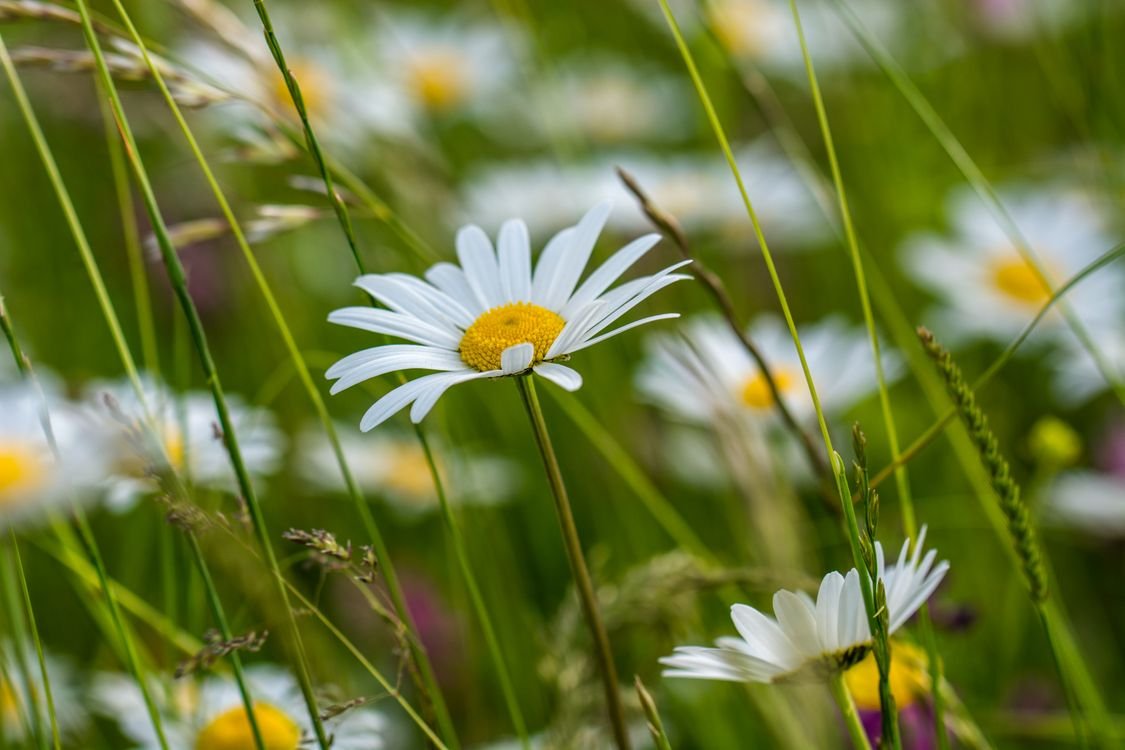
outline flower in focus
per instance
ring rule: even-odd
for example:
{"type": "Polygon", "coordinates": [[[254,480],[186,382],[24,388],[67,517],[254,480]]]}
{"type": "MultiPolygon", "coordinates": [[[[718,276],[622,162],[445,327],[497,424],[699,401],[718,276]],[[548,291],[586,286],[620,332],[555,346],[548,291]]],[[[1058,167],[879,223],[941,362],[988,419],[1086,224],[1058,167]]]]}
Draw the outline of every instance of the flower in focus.
{"type": "MultiPolygon", "coordinates": [[[[233,677],[212,675],[195,682],[184,680],[177,682],[172,691],[157,689],[152,694],[165,697],[165,705],[160,707],[162,722],[170,747],[179,750],[255,750],[256,746],[243,700],[233,677]]],[[[285,668],[260,664],[245,668],[247,686],[253,698],[254,717],[268,750],[299,750],[316,737],[297,680],[285,668]]],[[[142,750],[154,750],[160,746],[146,709],[143,696],[132,677],[115,674],[103,674],[96,679],[93,689],[93,704],[100,713],[117,721],[120,731],[142,750]]],[[[365,707],[357,707],[325,721],[325,728],[333,738],[332,750],[378,750],[384,746],[387,723],[381,713],[365,707]]]]}
{"type": "MultiPolygon", "coordinates": [[[[425,454],[416,436],[412,434],[388,432],[367,436],[359,435],[352,427],[341,425],[337,429],[345,458],[361,491],[385,497],[404,517],[416,517],[439,509],[438,500],[425,454]]],[[[443,450],[439,448],[434,451],[450,502],[486,505],[503,503],[512,497],[518,485],[518,468],[500,457],[443,450]]],[[[310,428],[302,434],[298,450],[302,463],[302,474],[311,483],[329,492],[344,492],[346,488],[332,447],[322,430],[310,428]]]]}
{"type": "MultiPolygon", "coordinates": [[[[905,641],[895,640],[891,645],[891,665],[889,679],[902,732],[903,747],[909,750],[932,750],[934,743],[933,720],[929,704],[930,682],[926,653],[905,641]]],[[[878,668],[873,652],[869,652],[860,663],[847,670],[844,675],[846,685],[855,702],[861,721],[873,747],[878,747],[882,731],[878,668]]]]}
{"type": "MultiPolygon", "coordinates": [[[[871,647],[871,635],[860,584],[861,572],[854,568],[845,575],[833,571],[823,578],[815,601],[805,593],[782,590],[774,594],[774,618],[742,603],[731,606],[732,621],[742,638],[724,637],[717,641],[718,648],[678,647],[672,656],[662,658],[666,676],[744,682],[774,682],[822,678],[860,663],[871,647]]],[[[935,563],[936,549],[921,555],[925,537],[924,527],[912,552],[908,558],[909,540],[903,544],[897,563],[887,568],[880,543],[876,543],[877,575],[886,588],[890,635],[899,629],[933,593],[949,568],[948,562],[935,563]]]]}
{"type": "MultiPolygon", "coordinates": [[[[662,333],[649,336],[648,354],[637,376],[637,387],[645,398],[684,421],[707,426],[718,416],[737,416],[760,420],[776,420],[775,398],[762,371],[724,321],[716,317],[699,316],[686,324],[683,336],[662,333]]],[[[875,371],[866,332],[851,328],[837,317],[799,328],[799,333],[823,410],[837,413],[850,407],[876,387],[875,371]]],[[[746,332],[768,364],[779,393],[799,421],[812,420],[815,412],[797,353],[787,328],[778,317],[760,315],[746,332]]],[[[898,371],[898,357],[883,350],[885,369],[891,377],[898,371]]]]}
{"type": "MultiPolygon", "coordinates": [[[[917,281],[939,297],[942,305],[933,328],[966,338],[987,338],[1006,344],[1019,334],[1051,297],[1048,286],[1010,240],[987,207],[968,189],[954,192],[947,208],[953,230],[951,235],[920,234],[908,240],[903,250],[905,266],[917,281]]],[[[1115,244],[1105,228],[1106,220],[1097,206],[1078,192],[1043,190],[1012,190],[1000,196],[1010,215],[1028,241],[1052,287],[1059,286],[1115,244]]],[[[1119,269],[1105,268],[1088,278],[1065,301],[1100,342],[1099,332],[1116,330],[1125,311],[1125,297],[1117,293],[1123,283],[1119,269]]],[[[1066,325],[1057,309],[1050,312],[1032,338],[1055,334],[1066,325]]]]}
{"type": "MultiPolygon", "coordinates": [[[[154,425],[144,425],[145,412],[130,383],[121,381],[91,385],[86,398],[92,412],[98,415],[102,432],[114,449],[116,459],[109,473],[106,502],[111,509],[121,511],[130,509],[139,498],[156,490],[160,476],[172,470],[188,483],[221,491],[235,491],[237,481],[220,429],[212,394],[205,392],[174,393],[146,378],[144,382],[145,401],[154,425]]],[[[227,401],[246,469],[253,478],[262,478],[274,473],[279,465],[285,439],[277,427],[273,415],[267,410],[246,405],[237,395],[227,395],[227,401]]]]}
{"type": "Polygon", "coordinates": [[[406,339],[416,343],[382,345],[356,352],[335,363],[327,372],[333,394],[382,374],[412,369],[439,371],[405,383],[378,400],[361,419],[361,430],[368,431],[411,404],[410,420],[420,422],[449,387],[472,380],[535,373],[572,392],[583,384],[580,374],[559,362],[577,352],[637,326],[678,316],[672,313],[652,316],[606,331],[615,322],[657,291],[688,276],[675,273],[685,262],[610,289],[611,285],[661,239],[653,233],[629,243],[578,284],[611,208],[604,203],[589,211],[578,224],[557,234],[547,244],[532,272],[527,226],[517,219],[504,222],[494,251],[490,238],[475,224],[460,229],[456,241],[460,264],[438,263],[426,272],[424,280],[401,273],[362,275],[355,284],[388,308],[349,307],[330,313],[329,321],[380,334],[406,339]]]}
{"type": "Polygon", "coordinates": [[[63,510],[73,500],[87,499],[102,473],[106,456],[95,436],[78,414],[49,388],[44,398],[34,387],[20,383],[0,383],[0,516],[0,529],[43,521],[52,510],[63,510]],[[43,412],[45,402],[58,455],[54,455],[44,431],[43,412]]]}
{"type": "MultiPolygon", "coordinates": [[[[17,654],[14,644],[0,640],[0,737],[5,745],[15,743],[21,747],[31,740],[32,711],[37,709],[39,727],[50,727],[50,719],[45,702],[46,693],[42,678],[37,652],[28,647],[23,654],[17,654]],[[20,666],[21,661],[29,667],[26,674],[20,666]]],[[[75,676],[69,664],[46,651],[44,657],[50,684],[52,702],[61,735],[70,739],[88,725],[88,716],[75,683],[75,676]]]]}

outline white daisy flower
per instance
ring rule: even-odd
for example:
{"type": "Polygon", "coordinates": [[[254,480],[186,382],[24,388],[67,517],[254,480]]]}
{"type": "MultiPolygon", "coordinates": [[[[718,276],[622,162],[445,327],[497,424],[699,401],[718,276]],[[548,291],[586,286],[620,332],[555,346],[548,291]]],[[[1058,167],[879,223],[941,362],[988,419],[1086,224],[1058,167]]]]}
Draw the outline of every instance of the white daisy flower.
{"type": "MultiPolygon", "coordinates": [[[[776,420],[776,405],[763,373],[725,322],[714,316],[700,316],[685,324],[683,334],[656,334],[649,337],[649,352],[637,376],[637,387],[646,399],[684,421],[707,426],[720,415],[738,415],[756,419],[776,420]]],[[[868,336],[864,330],[851,327],[838,317],[831,317],[817,323],[797,328],[823,409],[828,412],[845,411],[876,388],[877,382],[868,336]]],[[[810,422],[816,414],[790,333],[781,319],[772,315],[759,316],[748,329],[748,335],[763,355],[784,401],[799,421],[810,422]]],[[[898,372],[899,357],[883,349],[884,369],[889,378],[898,372]]]]}
{"type": "Polygon", "coordinates": [[[40,522],[53,510],[64,511],[72,501],[88,499],[93,488],[103,474],[106,456],[95,434],[69,405],[55,394],[53,387],[45,386],[47,407],[59,457],[55,458],[45,434],[42,418],[43,398],[36,388],[19,383],[0,383],[0,521],[0,529],[40,522]]]}
{"type": "MultiPolygon", "coordinates": [[[[1005,344],[1018,335],[1051,296],[1029,263],[1019,253],[988,209],[969,188],[954,191],[946,209],[953,229],[949,235],[923,234],[908,239],[903,249],[905,266],[918,282],[942,299],[942,306],[932,327],[948,336],[993,339],[1005,344]]],[[[1082,193],[1061,189],[1017,189],[1006,190],[1000,198],[1033,250],[1055,289],[1117,243],[1108,232],[1104,212],[1082,193]]],[[[1066,297],[1068,304],[1093,333],[1118,329],[1125,313],[1125,297],[1119,294],[1123,281],[1120,269],[1110,266],[1089,277],[1066,297]]],[[[1033,337],[1042,339],[1067,327],[1057,308],[1042,322],[1033,337]]]]}
{"type": "Polygon", "coordinates": [[[361,275],[355,284],[389,309],[351,307],[332,312],[329,321],[416,342],[377,346],[347,356],[329,368],[325,376],[336,381],[330,390],[333,394],[379,375],[410,369],[437,370],[398,387],[376,402],[361,419],[361,430],[368,431],[412,403],[410,418],[419,423],[448,388],[470,380],[535,373],[572,392],[583,384],[579,373],[559,362],[577,352],[637,326],[674,317],[679,314],[654,315],[607,331],[610,326],[654,293],[689,276],[675,273],[686,261],[610,289],[611,285],[661,239],[657,234],[646,235],[623,247],[578,285],[611,208],[606,203],[591,209],[575,226],[560,232],[547,243],[532,271],[528,230],[521,220],[508,220],[500,229],[496,251],[485,231],[471,224],[457,233],[456,244],[460,265],[439,262],[425,273],[426,281],[401,273],[361,275]]]}
{"type": "MultiPolygon", "coordinates": [[[[303,6],[299,14],[281,11],[270,14],[274,27],[285,48],[287,64],[298,82],[309,115],[316,132],[334,146],[353,149],[369,149],[371,136],[408,136],[413,129],[412,104],[391,84],[372,60],[367,44],[358,45],[336,27],[339,20],[320,5],[303,6]]],[[[180,56],[214,86],[266,112],[280,114],[296,120],[297,114],[284,80],[262,36],[256,16],[247,22],[221,5],[212,4],[208,11],[219,16],[214,23],[225,31],[221,38],[196,35],[182,44],[180,56]]],[[[235,136],[268,154],[280,147],[263,134],[261,114],[234,102],[218,104],[214,109],[224,116],[223,125],[235,136]]]]}
{"type": "MultiPolygon", "coordinates": [[[[39,710],[39,725],[49,732],[50,721],[45,700],[46,692],[44,687],[37,653],[29,647],[22,656],[31,674],[25,675],[20,667],[15,646],[4,640],[0,645],[0,734],[5,744],[29,742],[34,710],[39,710]]],[[[76,685],[75,676],[69,663],[45,651],[44,656],[51,689],[52,702],[62,738],[72,738],[88,725],[88,715],[76,685]]]]}
{"type": "MultiPolygon", "coordinates": [[[[1078,406],[1110,389],[1109,383],[1088,351],[1073,338],[1068,338],[1060,349],[1051,356],[1050,361],[1054,374],[1054,391],[1059,401],[1069,406],[1078,406]]],[[[1115,331],[1105,331],[1097,339],[1098,350],[1118,382],[1125,381],[1125,321],[1121,321],[1115,331]]],[[[1080,286],[1074,293],[1083,293],[1080,286]]]]}
{"type": "MultiPolygon", "coordinates": [[[[427,514],[440,507],[424,452],[415,435],[390,431],[368,436],[361,435],[351,426],[339,425],[337,429],[346,460],[359,487],[366,493],[384,497],[404,516],[411,518],[427,514]]],[[[451,501],[464,504],[493,505],[510,500],[518,487],[519,468],[505,459],[493,456],[450,451],[436,445],[435,456],[451,501]]],[[[298,449],[302,474],[308,482],[328,492],[343,492],[346,488],[332,447],[321,429],[309,429],[302,434],[298,449]]]]}
{"type": "MultiPolygon", "coordinates": [[[[609,154],[592,161],[560,166],[553,162],[523,162],[513,165],[492,165],[469,178],[462,198],[463,216],[471,216],[485,224],[497,224],[512,213],[522,216],[539,232],[546,233],[564,227],[591,199],[612,201],[614,206],[608,224],[619,233],[643,231],[652,226],[618,177],[614,167],[621,166],[633,174],[656,204],[677,218],[691,235],[721,236],[724,248],[748,253],[757,247],[749,227],[745,206],[725,160],[709,155],[656,156],[646,153],[624,152],[609,154]]],[[[817,245],[831,235],[831,228],[797,171],[767,142],[758,142],[738,148],[736,157],[764,231],[778,249],[794,250],[817,245]]]]}
{"type": "Polygon", "coordinates": [[[1115,474],[1090,471],[1065,472],[1054,481],[1048,492],[1048,502],[1044,509],[1044,517],[1058,524],[1074,527],[1094,535],[1114,538],[1125,536],[1125,477],[1115,474]]]}
{"type": "MultiPolygon", "coordinates": [[[[861,662],[873,641],[862,594],[858,569],[853,568],[845,575],[833,571],[823,578],[815,601],[804,592],[778,591],[773,598],[774,618],[742,603],[731,606],[731,616],[740,638],[727,637],[717,640],[718,648],[678,647],[673,655],[660,660],[667,668],[664,676],[745,682],[778,682],[794,680],[821,679],[861,662]]],[[[876,543],[877,573],[886,590],[890,635],[899,629],[932,594],[950,567],[946,560],[934,565],[936,549],[922,555],[926,531],[923,527],[913,552],[908,558],[909,540],[903,546],[896,564],[886,567],[881,544],[876,543]]]]}
{"type": "MultiPolygon", "coordinates": [[[[160,712],[164,730],[172,750],[204,749],[211,750],[256,750],[251,727],[241,695],[233,677],[210,675],[196,682],[182,681],[175,683],[172,691],[155,690],[153,695],[166,697],[160,712]]],[[[277,666],[260,664],[245,668],[247,685],[254,702],[254,716],[265,745],[272,750],[297,750],[312,743],[315,736],[299,684],[287,670],[277,666]]],[[[142,750],[155,750],[160,744],[145,707],[144,699],[134,680],[124,675],[105,674],[96,678],[92,693],[95,710],[116,721],[122,733],[142,750]]],[[[388,724],[382,713],[360,706],[326,721],[325,728],[333,738],[332,750],[378,750],[386,746],[384,737],[388,724]]]]}
{"type": "MultiPolygon", "coordinates": [[[[116,460],[107,477],[107,504],[113,511],[129,510],[139,498],[158,489],[156,477],[166,467],[164,457],[184,479],[196,485],[222,491],[236,492],[237,481],[218,427],[219,421],[210,392],[173,393],[150,379],[144,379],[145,402],[157,427],[163,446],[153,443],[152,430],[142,429],[144,412],[130,383],[120,381],[92,385],[87,389],[89,410],[97,416],[100,429],[115,450],[116,460]]],[[[273,415],[267,410],[246,405],[237,395],[228,394],[227,399],[245,465],[250,475],[258,480],[278,470],[286,439],[276,425],[273,415]]]]}
{"type": "Polygon", "coordinates": [[[383,73],[399,93],[414,105],[415,110],[429,116],[444,116],[486,112],[489,102],[507,89],[518,71],[518,55],[524,43],[515,31],[494,24],[468,23],[462,18],[442,18],[404,13],[380,16],[377,23],[377,36],[373,43],[383,73]]]}

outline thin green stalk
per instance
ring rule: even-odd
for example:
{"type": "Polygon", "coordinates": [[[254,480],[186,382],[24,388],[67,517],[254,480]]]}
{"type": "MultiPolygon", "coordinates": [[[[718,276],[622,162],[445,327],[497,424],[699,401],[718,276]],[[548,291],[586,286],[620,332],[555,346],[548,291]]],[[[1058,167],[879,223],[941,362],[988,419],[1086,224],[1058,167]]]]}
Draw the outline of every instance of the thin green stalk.
{"type": "Polygon", "coordinates": [[[636,675],[634,684],[637,695],[647,719],[649,731],[658,750],[672,750],[672,749],[654,700],[642,681],[639,675],[636,675]]]}
{"type": "Polygon", "coordinates": [[[427,461],[443,517],[451,539],[458,565],[466,583],[474,610],[480,623],[487,647],[491,655],[514,729],[524,750],[531,750],[526,726],[492,621],[471,565],[464,539],[449,502],[429,443],[419,425],[415,425],[415,431],[427,461]]]}
{"type": "MultiPolygon", "coordinates": [[[[388,551],[368,506],[350,471],[333,421],[295,341],[291,331],[234,213],[209,164],[168,87],[158,66],[152,61],[142,38],[120,0],[113,0],[119,15],[141,53],[170,110],[177,122],[228,224],[275,323],[296,369],[298,376],[316,411],[329,440],[350,495],[374,550],[399,618],[407,625],[411,650],[423,678],[423,688],[432,704],[448,744],[456,746],[455,732],[427,655],[419,640],[388,551]]],[[[346,210],[327,177],[330,197],[344,225],[356,262],[361,263],[346,210]]],[[[271,30],[266,33],[276,54],[281,54],[271,30]]],[[[287,69],[285,75],[288,82],[293,80],[287,69]]]]}
{"type": "Polygon", "coordinates": [[[550,438],[532,377],[523,375],[515,380],[528,415],[552,493],[571,570],[583,611],[593,642],[595,655],[603,682],[610,723],[619,750],[629,750],[630,744],[613,656],[608,637],[600,614],[594,589],[587,567],[561,471],[550,438]]]}
{"type": "MultiPolygon", "coordinates": [[[[30,592],[23,564],[18,539],[14,531],[10,529],[10,540],[15,569],[22,599],[23,607],[26,613],[30,635],[36,652],[39,670],[43,681],[44,695],[53,744],[56,750],[61,750],[61,740],[55,704],[45,656],[30,596],[30,592]]],[[[17,613],[13,612],[13,617],[18,617],[17,613]]]]}
{"type": "MultiPolygon", "coordinates": [[[[187,534],[189,544],[206,592],[209,605],[223,640],[229,642],[233,636],[221,600],[195,533],[189,530],[187,534]]],[[[228,655],[239,692],[241,696],[252,735],[257,750],[266,750],[257,718],[254,702],[247,684],[240,654],[235,650],[228,655]]]]}
{"type": "MultiPolygon", "coordinates": [[[[911,106],[976,193],[986,204],[1017,251],[1033,270],[1040,284],[1049,292],[1054,293],[1055,286],[1038,257],[999,199],[998,195],[982,171],[930,103],[893,58],[863,24],[844,0],[833,0],[837,12],[863,47],[911,106]]],[[[1068,305],[1064,304],[1062,310],[1067,323],[1078,340],[1094,361],[1101,375],[1111,387],[1119,401],[1125,406],[1125,386],[1082,322],[1068,305]]]]}
{"type": "Polygon", "coordinates": [[[842,672],[837,672],[831,678],[829,682],[831,693],[839,708],[852,741],[853,749],[858,750],[871,750],[871,746],[861,722],[853,699],[846,686],[842,672]]]}
{"type": "MultiPolygon", "coordinates": [[[[170,238],[137,146],[92,24],[86,0],[78,0],[77,6],[82,18],[83,32],[110,101],[131,164],[158,241],[173,290],[187,319],[192,337],[214,400],[225,444],[252,522],[253,529],[261,546],[277,590],[288,616],[288,625],[295,654],[296,674],[319,745],[326,750],[329,744],[313,691],[302,640],[288,597],[255,489],[245,466],[220,379],[208,345],[203,326],[187,287],[184,271],[170,238]]],[[[144,43],[135,33],[135,42],[144,43]]]]}
{"type": "MultiPolygon", "coordinates": [[[[801,22],[796,0],[789,0],[792,10],[820,129],[826,149],[849,253],[874,360],[881,411],[892,459],[896,466],[894,473],[899,497],[905,535],[913,544],[917,538],[917,526],[913,501],[905,465],[897,464],[900,454],[900,444],[887,384],[881,350],[857,236],[849,207],[844,183],[825,106],[801,22]]],[[[949,743],[945,728],[943,706],[939,696],[940,674],[939,670],[932,681],[934,701],[934,727],[940,746],[945,750],[949,743]]],[[[941,663],[931,636],[925,643],[931,666],[941,663]]],[[[920,615],[932,637],[932,624],[929,619],[929,610],[925,606],[920,615]]],[[[902,743],[896,732],[894,739],[897,747],[902,743]]],[[[883,706],[884,713],[889,707],[883,706]]]]}
{"type": "MultiPolygon", "coordinates": [[[[24,687],[22,698],[26,700],[27,706],[20,706],[20,701],[16,702],[17,708],[26,708],[27,712],[25,730],[37,748],[47,748],[47,739],[44,732],[40,699],[27,656],[29,652],[27,627],[22,618],[23,608],[9,569],[10,557],[4,553],[0,571],[0,592],[5,612],[9,617],[14,638],[11,643],[14,660],[24,687]]],[[[9,684],[15,684],[8,676],[9,684]]],[[[4,683],[0,680],[0,687],[4,687],[4,683]]],[[[0,652],[0,659],[5,655],[0,652]]]]}

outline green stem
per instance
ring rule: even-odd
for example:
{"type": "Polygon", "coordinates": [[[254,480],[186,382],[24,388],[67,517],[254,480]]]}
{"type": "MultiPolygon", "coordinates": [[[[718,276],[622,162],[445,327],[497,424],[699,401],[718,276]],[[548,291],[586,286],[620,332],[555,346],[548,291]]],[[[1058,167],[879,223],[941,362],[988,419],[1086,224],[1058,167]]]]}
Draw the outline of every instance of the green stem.
{"type": "Polygon", "coordinates": [[[45,700],[53,743],[56,750],[61,750],[61,738],[48,668],[30,596],[30,592],[15,531],[10,529],[10,539],[13,558],[24,609],[26,612],[30,635],[34,646],[43,683],[45,700]]]}
{"type": "Polygon", "coordinates": [[[871,750],[871,746],[858,714],[854,701],[846,686],[842,672],[835,672],[829,680],[829,685],[832,695],[840,710],[851,739],[854,750],[871,750]]]}
{"type": "MultiPolygon", "coordinates": [[[[5,612],[8,617],[13,637],[11,641],[13,659],[24,688],[21,696],[17,690],[17,696],[23,700],[15,700],[16,709],[26,709],[26,717],[22,716],[23,710],[18,710],[22,719],[26,719],[25,731],[27,739],[33,740],[35,746],[42,749],[47,747],[47,740],[44,734],[40,698],[27,657],[29,650],[27,629],[22,617],[23,611],[8,565],[13,561],[4,553],[0,566],[0,592],[5,612]],[[26,700],[26,706],[20,704],[26,700]]],[[[16,684],[10,675],[6,676],[0,675],[0,687],[16,684]]],[[[0,661],[7,655],[0,653],[0,661]]],[[[12,531],[12,541],[15,542],[15,535],[12,531]]]]}
{"type": "Polygon", "coordinates": [[[607,633],[601,618],[592,581],[588,571],[560,467],[550,438],[536,391],[532,376],[520,376],[515,379],[528,415],[552,493],[571,570],[587,624],[593,641],[595,655],[603,682],[611,727],[619,750],[629,750],[630,744],[619,690],[615,664],[607,633]]]}
{"type": "Polygon", "coordinates": [[[522,747],[527,750],[531,747],[526,726],[492,621],[470,562],[464,539],[447,497],[442,479],[429,443],[420,425],[415,425],[415,431],[427,461],[446,527],[449,533],[458,565],[467,585],[472,605],[480,623],[491,658],[498,677],[511,720],[522,747]]]}

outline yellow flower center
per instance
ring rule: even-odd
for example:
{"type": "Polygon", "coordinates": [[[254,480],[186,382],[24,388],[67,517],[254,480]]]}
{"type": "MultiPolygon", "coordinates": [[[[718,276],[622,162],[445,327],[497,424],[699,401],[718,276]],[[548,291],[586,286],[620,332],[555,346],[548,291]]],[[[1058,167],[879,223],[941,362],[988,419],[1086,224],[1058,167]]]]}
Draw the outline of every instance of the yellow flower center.
{"type": "MultiPolygon", "coordinates": [[[[197,736],[194,750],[255,750],[256,746],[248,716],[244,706],[238,706],[224,712],[211,721],[197,736]]],[[[254,717],[259,729],[265,750],[297,750],[301,739],[301,728],[285,713],[273,706],[263,703],[254,703],[254,717]]]]}
{"type": "MultiPolygon", "coordinates": [[[[325,70],[307,59],[297,58],[288,60],[290,71],[297,82],[306,108],[311,117],[322,117],[331,98],[332,82],[330,76],[325,70]]],[[[295,111],[284,76],[276,67],[271,66],[270,79],[270,94],[274,100],[274,104],[286,112],[295,111]]]]}
{"type": "Polygon", "coordinates": [[[469,92],[469,79],[462,57],[451,50],[435,50],[415,57],[410,61],[407,73],[409,84],[418,100],[428,109],[435,111],[447,111],[465,100],[469,92]]]}
{"type": "Polygon", "coordinates": [[[990,268],[992,281],[996,289],[1009,298],[1020,303],[1037,307],[1047,302],[1050,296],[1050,289],[1033,266],[1021,257],[1016,256],[995,261],[990,268]]]}
{"type": "Polygon", "coordinates": [[[0,506],[17,498],[21,493],[41,487],[48,480],[48,473],[41,452],[31,446],[21,442],[0,442],[0,506]]]}
{"type": "MultiPolygon", "coordinates": [[[[741,397],[743,404],[754,409],[768,409],[774,405],[774,398],[764,373],[760,370],[747,379],[741,390],[741,397]]],[[[785,393],[791,388],[795,380],[793,372],[786,368],[779,368],[772,371],[773,379],[780,393],[785,393]]]]}
{"type": "MultiPolygon", "coordinates": [[[[925,697],[928,692],[928,671],[926,653],[905,642],[894,641],[891,645],[890,687],[896,704],[900,709],[912,705],[925,697]]],[[[873,651],[869,651],[864,659],[845,673],[845,680],[858,708],[862,710],[880,710],[879,674],[873,651]]]]}
{"type": "Polygon", "coordinates": [[[478,317],[465,332],[459,347],[461,357],[464,362],[481,372],[500,369],[502,352],[511,346],[523,343],[530,343],[534,345],[533,363],[542,361],[565,325],[565,321],[556,313],[529,302],[514,302],[490,309],[478,317]]]}
{"type": "Polygon", "coordinates": [[[435,498],[435,490],[427,461],[421,448],[410,445],[403,445],[392,448],[390,457],[391,469],[382,480],[388,489],[401,495],[408,499],[423,502],[435,498]]]}
{"type": "Polygon", "coordinates": [[[711,26],[722,45],[733,54],[740,57],[756,57],[762,53],[769,39],[761,18],[770,11],[760,0],[727,0],[708,4],[711,26]]]}

